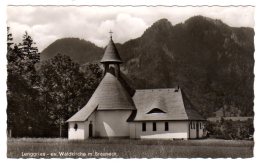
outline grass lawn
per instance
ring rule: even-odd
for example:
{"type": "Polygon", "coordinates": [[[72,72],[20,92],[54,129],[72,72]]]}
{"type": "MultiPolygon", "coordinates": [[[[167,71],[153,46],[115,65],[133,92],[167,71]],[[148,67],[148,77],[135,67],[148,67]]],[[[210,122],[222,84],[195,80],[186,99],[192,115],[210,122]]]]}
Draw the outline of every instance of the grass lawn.
{"type": "Polygon", "coordinates": [[[253,141],[227,140],[207,139],[199,140],[176,140],[172,141],[160,140],[140,140],[118,139],[94,139],[82,141],[70,141],[65,139],[23,138],[13,138],[7,140],[7,157],[10,158],[78,158],[198,158],[196,157],[205,158],[248,158],[253,157],[253,151],[254,143],[253,141]]]}

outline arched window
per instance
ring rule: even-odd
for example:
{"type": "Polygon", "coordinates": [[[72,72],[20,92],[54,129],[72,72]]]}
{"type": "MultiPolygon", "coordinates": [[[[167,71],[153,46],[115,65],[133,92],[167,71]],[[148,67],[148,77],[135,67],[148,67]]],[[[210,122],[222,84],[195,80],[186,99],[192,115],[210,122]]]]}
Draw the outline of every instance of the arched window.
{"type": "Polygon", "coordinates": [[[78,127],[77,123],[75,123],[74,126],[74,130],[77,131],[78,127]]]}

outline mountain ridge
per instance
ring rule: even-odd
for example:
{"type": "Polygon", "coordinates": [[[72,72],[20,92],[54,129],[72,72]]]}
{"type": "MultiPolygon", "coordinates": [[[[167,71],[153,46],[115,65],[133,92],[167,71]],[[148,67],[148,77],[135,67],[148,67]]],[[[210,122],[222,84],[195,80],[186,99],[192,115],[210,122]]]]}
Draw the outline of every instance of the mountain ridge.
{"type": "MultiPolygon", "coordinates": [[[[173,26],[166,18],[155,22],[152,26],[145,30],[141,36],[135,39],[132,39],[122,44],[116,44],[121,57],[124,62],[122,66],[122,70],[132,81],[136,88],[164,88],[173,87],[180,85],[196,108],[205,116],[210,116],[212,112],[224,106],[237,107],[242,110],[243,115],[253,115],[253,102],[254,94],[253,90],[254,76],[253,70],[254,66],[254,31],[252,28],[244,27],[239,28],[235,27],[230,27],[221,21],[201,16],[194,16],[181,23],[177,24],[173,26]]],[[[74,60],[80,63],[91,62],[100,60],[103,54],[104,49],[88,46],[84,50],[88,52],[87,56],[94,56],[82,59],[73,57],[77,53],[67,54],[74,60]]],[[[66,47],[70,47],[74,44],[72,44],[66,47]]]]}
{"type": "Polygon", "coordinates": [[[63,38],[57,40],[52,43],[41,52],[41,60],[43,61],[45,60],[53,57],[59,53],[68,55],[69,56],[75,61],[80,63],[81,64],[91,61],[96,61],[100,59],[102,57],[103,49],[90,42],[83,39],[75,38],[63,38]]]}

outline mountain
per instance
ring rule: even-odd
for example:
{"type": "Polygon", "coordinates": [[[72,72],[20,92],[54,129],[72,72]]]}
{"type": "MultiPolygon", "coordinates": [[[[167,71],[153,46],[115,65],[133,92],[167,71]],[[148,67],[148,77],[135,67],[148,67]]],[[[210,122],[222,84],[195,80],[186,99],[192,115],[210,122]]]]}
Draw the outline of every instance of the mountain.
{"type": "MultiPolygon", "coordinates": [[[[137,88],[163,88],[174,87],[178,85],[182,88],[186,95],[194,106],[205,116],[209,116],[215,111],[223,107],[235,107],[241,110],[243,116],[253,115],[253,106],[254,92],[253,90],[254,76],[253,70],[254,66],[254,29],[242,27],[240,28],[231,27],[222,22],[222,21],[200,16],[196,16],[174,26],[166,19],[162,19],[156,22],[149,28],[139,38],[130,40],[123,44],[117,44],[118,50],[124,62],[122,68],[123,71],[137,88]]],[[[93,54],[89,57],[84,56],[79,60],[88,62],[95,61],[90,59],[100,59],[102,55],[102,49],[100,49],[101,53],[93,54]]],[[[67,46],[73,47],[69,43],[67,46]]],[[[78,53],[76,51],[73,55],[78,53]]]]}
{"type": "Polygon", "coordinates": [[[198,109],[208,117],[210,111],[214,111],[224,106],[233,107],[237,107],[242,110],[243,115],[252,115],[254,94],[253,89],[254,76],[253,72],[254,64],[254,45],[253,41],[254,37],[254,31],[250,28],[236,28],[230,27],[219,20],[215,20],[201,16],[197,16],[189,19],[183,23],[173,26],[168,20],[164,19],[158,21],[148,28],[140,38],[130,41],[118,46],[118,49],[125,63],[124,63],[129,79],[134,81],[137,88],[160,88],[173,87],[179,85],[198,109]]]}
{"type": "Polygon", "coordinates": [[[63,38],[57,40],[51,44],[45,49],[41,52],[41,60],[43,61],[52,57],[53,57],[59,53],[64,54],[69,56],[75,61],[81,64],[88,63],[86,62],[92,61],[96,61],[100,59],[102,57],[103,53],[103,49],[98,47],[92,43],[84,40],[83,39],[73,38],[63,38]]]}

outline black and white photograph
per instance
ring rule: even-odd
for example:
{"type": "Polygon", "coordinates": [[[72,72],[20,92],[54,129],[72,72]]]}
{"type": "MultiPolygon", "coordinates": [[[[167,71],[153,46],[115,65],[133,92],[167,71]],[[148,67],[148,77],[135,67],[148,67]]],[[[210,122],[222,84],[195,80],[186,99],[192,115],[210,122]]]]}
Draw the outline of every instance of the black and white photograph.
{"type": "Polygon", "coordinates": [[[89,159],[106,158],[248,158],[254,157],[254,115],[255,45],[254,41],[255,33],[255,7],[251,5],[214,6],[176,6],[156,5],[152,6],[108,5],[31,5],[8,5],[6,11],[7,48],[6,61],[7,83],[6,98],[7,102],[6,113],[7,158],[15,159],[20,158],[24,159],[77,158],[89,159]]]}

